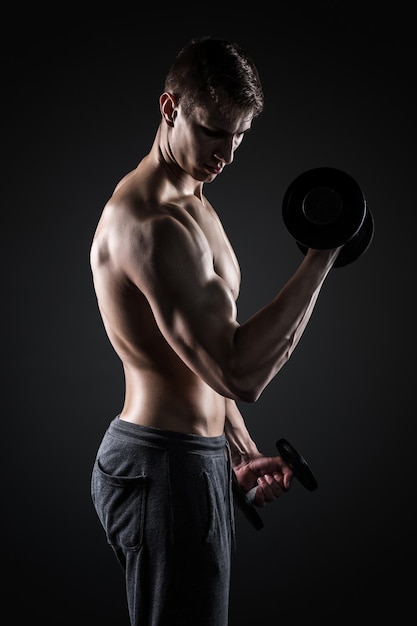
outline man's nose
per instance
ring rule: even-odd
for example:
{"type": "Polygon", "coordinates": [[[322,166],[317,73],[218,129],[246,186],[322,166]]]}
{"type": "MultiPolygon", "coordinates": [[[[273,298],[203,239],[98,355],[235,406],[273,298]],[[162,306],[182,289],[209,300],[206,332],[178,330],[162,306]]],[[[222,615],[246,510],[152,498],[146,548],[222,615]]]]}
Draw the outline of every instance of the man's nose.
{"type": "Polygon", "coordinates": [[[233,138],[222,141],[221,145],[218,146],[214,154],[214,157],[228,165],[232,163],[234,155],[234,149],[233,138]]]}

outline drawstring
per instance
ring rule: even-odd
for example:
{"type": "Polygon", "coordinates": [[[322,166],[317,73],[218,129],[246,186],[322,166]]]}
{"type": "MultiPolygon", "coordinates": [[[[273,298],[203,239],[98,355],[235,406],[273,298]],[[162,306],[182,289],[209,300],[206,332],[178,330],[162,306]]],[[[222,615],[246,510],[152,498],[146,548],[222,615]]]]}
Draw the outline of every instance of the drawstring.
{"type": "Polygon", "coordinates": [[[229,443],[226,439],[225,450],[227,460],[228,476],[228,503],[231,532],[233,551],[237,550],[236,549],[235,517],[234,503],[233,490],[233,471],[231,457],[231,452],[229,443]]]}

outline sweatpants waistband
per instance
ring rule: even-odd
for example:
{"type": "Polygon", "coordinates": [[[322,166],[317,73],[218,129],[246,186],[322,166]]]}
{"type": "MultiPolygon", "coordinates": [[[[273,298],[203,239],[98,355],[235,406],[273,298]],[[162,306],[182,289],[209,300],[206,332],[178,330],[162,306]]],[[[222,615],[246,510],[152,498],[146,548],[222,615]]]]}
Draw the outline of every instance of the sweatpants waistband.
{"type": "Polygon", "coordinates": [[[122,420],[117,415],[111,422],[107,430],[108,434],[118,438],[125,438],[138,441],[136,442],[173,450],[182,450],[191,452],[214,453],[224,450],[225,446],[228,447],[227,440],[224,433],[222,435],[214,437],[206,437],[194,434],[188,434],[152,427],[140,425],[122,420]]]}

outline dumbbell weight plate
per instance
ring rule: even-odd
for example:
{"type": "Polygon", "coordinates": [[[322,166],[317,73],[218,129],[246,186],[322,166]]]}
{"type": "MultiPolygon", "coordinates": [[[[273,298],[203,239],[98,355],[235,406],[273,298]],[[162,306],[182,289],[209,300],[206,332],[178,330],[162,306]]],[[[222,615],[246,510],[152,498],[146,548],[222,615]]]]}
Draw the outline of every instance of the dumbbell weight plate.
{"type": "MultiPolygon", "coordinates": [[[[373,239],[374,233],[374,222],[372,214],[369,209],[367,209],[363,223],[356,235],[345,244],[343,245],[333,266],[334,268],[343,267],[354,261],[367,251],[373,239]]],[[[308,248],[297,242],[295,242],[304,255],[307,252],[308,248]]]]}
{"type": "Polygon", "coordinates": [[[328,249],[342,246],[352,239],[359,231],[364,221],[366,212],[366,200],[359,185],[351,176],[344,172],[335,168],[325,167],[310,169],[298,176],[290,185],[284,195],[282,206],[282,213],[284,224],[297,243],[307,248],[328,249]]]}
{"type": "Polygon", "coordinates": [[[276,446],[280,455],[288,465],[292,468],[294,475],[304,487],[310,491],[312,491],[316,489],[318,485],[317,481],[313,473],[306,460],[302,456],[287,440],[282,438],[276,442],[276,446]]]}

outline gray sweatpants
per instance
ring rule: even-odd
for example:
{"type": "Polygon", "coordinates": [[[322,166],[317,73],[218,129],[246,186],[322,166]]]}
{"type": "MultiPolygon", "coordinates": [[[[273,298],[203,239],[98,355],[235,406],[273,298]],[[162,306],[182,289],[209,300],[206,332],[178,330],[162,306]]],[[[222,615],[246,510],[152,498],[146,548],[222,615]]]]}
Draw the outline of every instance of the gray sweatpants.
{"type": "Polygon", "coordinates": [[[117,416],[110,424],[99,447],[92,473],[92,499],[108,541],[125,573],[128,608],[132,626],[227,626],[230,582],[231,552],[234,539],[234,516],[233,509],[230,452],[225,436],[204,437],[140,426],[123,421],[117,416]]]}

